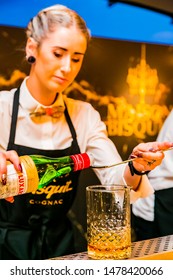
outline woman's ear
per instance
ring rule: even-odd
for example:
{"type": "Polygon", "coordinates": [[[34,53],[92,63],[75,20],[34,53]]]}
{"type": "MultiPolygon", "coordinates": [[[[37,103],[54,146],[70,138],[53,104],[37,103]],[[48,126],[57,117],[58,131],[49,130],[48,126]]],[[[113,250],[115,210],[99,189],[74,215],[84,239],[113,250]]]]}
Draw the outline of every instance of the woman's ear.
{"type": "Polygon", "coordinates": [[[38,44],[36,42],[33,38],[28,38],[27,41],[25,50],[26,52],[26,56],[27,58],[31,56],[35,57],[36,58],[38,44]]]}

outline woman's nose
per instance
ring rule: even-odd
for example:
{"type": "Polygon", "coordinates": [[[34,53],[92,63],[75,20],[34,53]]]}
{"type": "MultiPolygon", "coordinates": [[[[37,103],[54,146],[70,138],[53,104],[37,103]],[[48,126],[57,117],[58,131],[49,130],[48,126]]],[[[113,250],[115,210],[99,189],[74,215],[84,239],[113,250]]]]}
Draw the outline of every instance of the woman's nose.
{"type": "Polygon", "coordinates": [[[71,60],[67,59],[65,60],[64,60],[61,66],[61,71],[66,72],[67,73],[71,71],[71,60]]]}

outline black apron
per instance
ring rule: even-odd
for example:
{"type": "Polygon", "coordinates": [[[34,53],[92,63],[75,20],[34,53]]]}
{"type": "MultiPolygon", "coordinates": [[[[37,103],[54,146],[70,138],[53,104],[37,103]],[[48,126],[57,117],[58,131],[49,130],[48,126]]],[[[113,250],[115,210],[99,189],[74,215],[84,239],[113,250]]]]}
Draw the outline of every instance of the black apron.
{"type": "Polygon", "coordinates": [[[162,236],[169,235],[173,234],[173,188],[169,188],[167,189],[166,189],[155,191],[155,198],[154,217],[155,223],[156,223],[159,230],[159,236],[162,236]]]}
{"type": "Polygon", "coordinates": [[[132,222],[132,228],[134,229],[135,233],[134,241],[137,241],[160,237],[173,234],[173,188],[169,188],[169,189],[156,190],[154,194],[154,221],[148,221],[139,217],[135,216],[132,212],[131,218],[132,222]]]}
{"type": "MultiPolygon", "coordinates": [[[[72,253],[74,253],[74,243],[72,226],[66,215],[74,200],[76,192],[78,179],[80,172],[72,172],[62,178],[58,178],[57,181],[50,183],[52,184],[32,193],[15,196],[15,200],[14,203],[10,203],[5,200],[0,200],[0,259],[45,259],[72,253]]],[[[19,88],[14,95],[11,128],[8,147],[7,150],[15,150],[20,156],[25,155],[37,154],[52,157],[60,157],[80,153],[80,149],[77,142],[76,133],[66,107],[65,112],[65,117],[72,135],[72,143],[70,147],[62,150],[42,150],[14,144],[19,104],[19,88]]]]}

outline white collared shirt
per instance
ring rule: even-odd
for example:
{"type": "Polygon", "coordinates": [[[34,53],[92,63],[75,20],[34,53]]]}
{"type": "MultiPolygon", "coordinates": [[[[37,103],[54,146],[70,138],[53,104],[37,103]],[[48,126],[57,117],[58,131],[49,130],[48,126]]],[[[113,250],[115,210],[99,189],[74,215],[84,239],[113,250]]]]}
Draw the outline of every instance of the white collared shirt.
{"type": "MultiPolygon", "coordinates": [[[[17,125],[16,129],[15,144],[46,150],[64,149],[70,146],[72,141],[72,137],[67,123],[64,114],[57,120],[51,118],[50,116],[38,117],[33,120],[29,115],[40,105],[31,95],[26,86],[26,78],[22,83],[20,89],[19,108],[17,125]]],[[[75,129],[77,135],[77,139],[81,153],[85,152],[93,156],[94,160],[94,165],[110,165],[122,161],[113,142],[108,138],[105,124],[101,121],[99,113],[89,103],[65,97],[60,93],[56,101],[56,105],[62,105],[62,100],[64,100],[67,106],[69,114],[75,129]]],[[[0,135],[0,149],[6,151],[9,139],[12,111],[13,96],[16,89],[12,89],[11,91],[0,91],[0,118],[1,128],[3,131],[0,135]]],[[[102,184],[110,184],[115,183],[120,184],[124,184],[125,182],[123,177],[125,165],[119,165],[121,166],[104,169],[94,169],[102,184]]],[[[141,184],[137,191],[132,193],[136,198],[140,197],[144,197],[152,192],[152,188],[146,176],[142,176],[141,184]]],[[[132,199],[133,202],[134,197],[132,199]]]]}
{"type": "MultiPolygon", "coordinates": [[[[161,164],[158,166],[148,174],[148,177],[155,191],[164,189],[173,188],[173,151],[167,151],[166,153],[165,151],[165,156],[161,164]]],[[[154,210],[155,198],[154,194],[151,195],[145,198],[141,198],[134,203],[132,207],[132,210],[135,215],[149,221],[154,221],[154,210]]],[[[173,110],[172,110],[165,121],[158,135],[157,140],[159,142],[165,142],[163,141],[173,142],[173,110]]]]}

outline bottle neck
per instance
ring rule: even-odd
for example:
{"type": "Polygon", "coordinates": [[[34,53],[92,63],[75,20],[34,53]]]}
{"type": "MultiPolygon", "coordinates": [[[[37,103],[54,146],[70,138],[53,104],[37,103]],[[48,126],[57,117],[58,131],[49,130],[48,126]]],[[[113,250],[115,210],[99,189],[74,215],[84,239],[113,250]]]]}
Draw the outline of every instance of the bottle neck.
{"type": "Polygon", "coordinates": [[[50,165],[57,164],[57,166],[58,168],[68,166],[73,166],[73,171],[75,171],[85,169],[90,167],[91,165],[91,163],[89,155],[86,153],[80,153],[82,154],[78,154],[62,157],[56,158],[52,158],[44,156],[36,155],[30,155],[36,166],[50,164],[50,165]]]}
{"type": "Polygon", "coordinates": [[[90,158],[88,154],[87,153],[83,153],[81,154],[71,155],[70,157],[72,160],[74,164],[74,166],[73,170],[75,171],[85,169],[90,167],[91,165],[90,158]]]}

